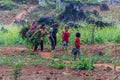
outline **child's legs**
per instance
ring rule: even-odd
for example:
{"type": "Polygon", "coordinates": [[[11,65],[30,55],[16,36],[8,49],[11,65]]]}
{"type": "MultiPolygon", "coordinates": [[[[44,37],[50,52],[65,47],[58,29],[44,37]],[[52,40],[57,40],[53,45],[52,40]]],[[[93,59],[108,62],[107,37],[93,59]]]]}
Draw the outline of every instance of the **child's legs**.
{"type": "Polygon", "coordinates": [[[38,47],[38,43],[39,44],[37,40],[35,40],[34,45],[34,51],[36,51],[38,47]]]}
{"type": "Polygon", "coordinates": [[[68,43],[66,41],[66,51],[68,51],[68,43]]]}
{"type": "Polygon", "coordinates": [[[54,43],[55,47],[57,43],[57,38],[54,38],[55,42],[54,43]]]}
{"type": "Polygon", "coordinates": [[[77,54],[74,55],[74,60],[76,60],[77,56],[77,54]]]}
{"type": "Polygon", "coordinates": [[[55,43],[53,39],[50,39],[51,43],[51,47],[53,51],[55,48],[55,43]]]}
{"type": "Polygon", "coordinates": [[[63,47],[65,47],[66,52],[68,49],[68,43],[64,41],[63,43],[63,47]]]}
{"type": "Polygon", "coordinates": [[[77,50],[78,54],[78,58],[82,57],[81,56],[80,53],[80,49],[77,49],[78,51],[77,50]]]}
{"type": "Polygon", "coordinates": [[[41,51],[43,51],[44,47],[44,45],[43,40],[40,41],[41,51]]]}

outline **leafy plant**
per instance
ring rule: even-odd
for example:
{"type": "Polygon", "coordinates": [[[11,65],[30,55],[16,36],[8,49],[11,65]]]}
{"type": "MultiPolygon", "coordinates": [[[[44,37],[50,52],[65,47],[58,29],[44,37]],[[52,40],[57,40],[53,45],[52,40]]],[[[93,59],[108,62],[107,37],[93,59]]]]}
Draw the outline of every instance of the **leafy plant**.
{"type": "Polygon", "coordinates": [[[15,65],[14,74],[14,79],[17,80],[17,79],[19,76],[20,70],[21,70],[23,66],[25,66],[24,62],[20,62],[15,65]]]}
{"type": "Polygon", "coordinates": [[[77,70],[87,70],[95,68],[94,67],[94,65],[87,60],[88,59],[83,58],[80,60],[75,62],[71,62],[71,68],[77,70]]]}
{"type": "Polygon", "coordinates": [[[58,69],[62,69],[66,66],[65,65],[62,61],[56,61],[52,60],[49,65],[50,66],[58,69]]]}

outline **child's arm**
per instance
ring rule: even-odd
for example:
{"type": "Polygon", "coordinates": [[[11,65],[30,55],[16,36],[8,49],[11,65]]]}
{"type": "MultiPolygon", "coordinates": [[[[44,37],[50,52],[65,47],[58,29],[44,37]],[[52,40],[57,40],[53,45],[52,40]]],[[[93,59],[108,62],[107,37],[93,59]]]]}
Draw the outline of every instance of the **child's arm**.
{"type": "Polygon", "coordinates": [[[69,36],[70,38],[71,34],[69,31],[69,36]]]}
{"type": "Polygon", "coordinates": [[[33,34],[31,38],[33,38],[37,33],[41,31],[41,29],[40,29],[34,33],[33,34]]]}
{"type": "Polygon", "coordinates": [[[64,31],[62,31],[62,39],[64,36],[64,31]]]}
{"type": "Polygon", "coordinates": [[[50,36],[53,41],[54,39],[52,35],[52,33],[50,33],[50,36]]]}

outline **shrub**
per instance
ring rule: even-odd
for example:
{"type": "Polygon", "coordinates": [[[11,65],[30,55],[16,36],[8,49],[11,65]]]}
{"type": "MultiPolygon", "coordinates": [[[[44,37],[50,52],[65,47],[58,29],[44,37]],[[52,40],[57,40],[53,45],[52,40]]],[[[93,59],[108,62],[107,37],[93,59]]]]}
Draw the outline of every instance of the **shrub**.
{"type": "Polygon", "coordinates": [[[91,63],[87,60],[84,58],[81,59],[81,60],[74,62],[71,63],[71,68],[77,70],[87,70],[95,68],[94,67],[93,63],[91,63]]]}
{"type": "Polygon", "coordinates": [[[66,66],[65,65],[62,61],[56,61],[52,60],[49,65],[50,66],[58,69],[62,69],[66,66]]]}
{"type": "Polygon", "coordinates": [[[20,7],[21,6],[12,1],[0,1],[0,10],[9,10],[16,9],[20,7]]]}

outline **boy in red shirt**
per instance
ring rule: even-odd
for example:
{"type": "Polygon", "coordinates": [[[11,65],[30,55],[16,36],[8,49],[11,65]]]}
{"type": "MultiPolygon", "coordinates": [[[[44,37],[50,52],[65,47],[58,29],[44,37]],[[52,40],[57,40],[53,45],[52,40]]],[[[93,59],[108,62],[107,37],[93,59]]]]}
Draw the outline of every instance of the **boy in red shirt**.
{"type": "Polygon", "coordinates": [[[76,60],[77,56],[80,57],[80,44],[81,46],[80,41],[80,36],[81,36],[79,32],[76,33],[75,44],[75,48],[73,48],[72,53],[74,56],[74,60],[76,60]]]}
{"type": "Polygon", "coordinates": [[[68,49],[68,45],[70,34],[69,30],[69,26],[66,26],[64,31],[62,31],[62,36],[63,48],[66,47],[66,52],[68,49]]]}

